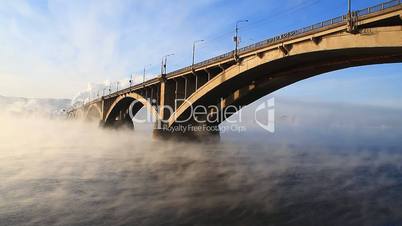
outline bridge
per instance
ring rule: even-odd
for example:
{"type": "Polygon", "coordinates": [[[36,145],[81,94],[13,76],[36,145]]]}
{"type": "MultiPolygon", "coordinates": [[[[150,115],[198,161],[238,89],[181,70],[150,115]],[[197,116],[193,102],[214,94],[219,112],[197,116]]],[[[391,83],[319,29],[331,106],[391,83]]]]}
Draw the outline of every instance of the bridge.
{"type": "Polygon", "coordinates": [[[201,137],[205,135],[219,135],[219,129],[218,125],[243,107],[281,88],[307,78],[331,71],[352,67],[365,65],[402,62],[402,0],[394,0],[368,8],[350,12],[344,15],[280,35],[172,72],[166,74],[166,67],[162,68],[161,74],[155,78],[94,100],[68,112],[69,118],[83,118],[91,120],[98,120],[104,127],[118,127],[124,125],[133,126],[132,119],[144,106],[152,114],[155,121],[155,134],[172,134],[173,128],[180,126],[196,126],[209,129],[193,131],[176,131],[177,133],[192,137],[201,137]]]}

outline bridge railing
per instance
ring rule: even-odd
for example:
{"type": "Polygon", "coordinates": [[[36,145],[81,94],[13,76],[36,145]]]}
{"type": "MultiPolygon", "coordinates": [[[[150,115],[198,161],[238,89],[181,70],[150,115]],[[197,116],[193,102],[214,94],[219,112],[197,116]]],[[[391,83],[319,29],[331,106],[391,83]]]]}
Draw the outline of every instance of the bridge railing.
{"type": "Polygon", "coordinates": [[[272,45],[289,38],[316,30],[325,27],[344,22],[345,20],[345,16],[341,16],[329,20],[314,24],[313,25],[302,28],[273,37],[256,43],[239,49],[239,53],[243,53],[249,51],[250,51],[261,48],[261,47],[266,46],[272,45]]]}
{"type": "MultiPolygon", "coordinates": [[[[318,23],[302,28],[273,37],[253,44],[239,49],[239,54],[258,49],[267,46],[279,43],[284,40],[303,34],[327,27],[342,23],[347,21],[347,15],[343,15],[335,18],[318,23]]],[[[392,0],[364,9],[353,12],[356,16],[364,16],[397,6],[402,4],[402,0],[392,0]]],[[[214,63],[218,62],[223,60],[232,58],[234,55],[234,51],[232,51],[209,59],[198,63],[193,66],[188,66],[184,68],[174,71],[168,74],[168,76],[180,73],[186,71],[191,70],[194,66],[194,68],[198,68],[214,63]]]]}
{"type": "Polygon", "coordinates": [[[401,0],[393,0],[391,1],[379,4],[375,6],[370,7],[360,10],[356,11],[357,16],[363,16],[378,12],[383,10],[397,6],[401,4],[401,0]]]}
{"type": "MultiPolygon", "coordinates": [[[[344,15],[309,26],[296,30],[279,35],[245,47],[244,47],[239,50],[240,54],[249,50],[254,50],[266,45],[271,45],[289,38],[319,29],[337,24],[347,21],[347,15],[344,15]]],[[[356,16],[362,16],[367,15],[397,6],[402,4],[402,0],[393,0],[371,7],[362,10],[356,11],[356,16]]]]}

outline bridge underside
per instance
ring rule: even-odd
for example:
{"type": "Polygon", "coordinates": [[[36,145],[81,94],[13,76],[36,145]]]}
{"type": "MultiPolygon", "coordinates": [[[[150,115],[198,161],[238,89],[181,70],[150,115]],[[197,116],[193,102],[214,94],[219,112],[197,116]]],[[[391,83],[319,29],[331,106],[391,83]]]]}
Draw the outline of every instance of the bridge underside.
{"type": "Polygon", "coordinates": [[[195,105],[202,104],[211,104],[215,100],[220,100],[220,103],[215,102],[219,109],[227,114],[219,112],[214,114],[219,117],[218,122],[221,123],[231,116],[232,111],[225,111],[228,106],[234,109],[239,109],[277,90],[302,80],[318,75],[329,72],[352,67],[377,64],[402,62],[402,48],[347,49],[339,51],[334,51],[322,52],[314,54],[303,54],[303,56],[295,57],[290,56],[288,60],[280,60],[272,64],[266,64],[249,71],[243,73],[237,78],[222,84],[218,89],[226,91],[224,92],[212,92],[199,100],[195,105]]]}

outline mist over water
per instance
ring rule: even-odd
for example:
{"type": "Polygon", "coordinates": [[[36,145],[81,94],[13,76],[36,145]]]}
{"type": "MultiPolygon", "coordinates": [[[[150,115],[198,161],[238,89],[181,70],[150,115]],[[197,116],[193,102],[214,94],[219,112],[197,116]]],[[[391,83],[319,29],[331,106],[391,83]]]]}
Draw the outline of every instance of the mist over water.
{"type": "Polygon", "coordinates": [[[163,141],[153,139],[148,131],[120,131],[99,129],[97,125],[75,121],[54,120],[38,117],[16,117],[0,114],[0,225],[209,225],[402,225],[402,177],[401,122],[399,110],[371,110],[360,108],[328,114],[333,111],[332,106],[311,106],[299,112],[300,104],[279,102],[277,109],[277,133],[271,134],[251,127],[244,133],[224,133],[220,143],[210,144],[163,141]],[[367,121],[355,117],[363,112],[367,121]]]}

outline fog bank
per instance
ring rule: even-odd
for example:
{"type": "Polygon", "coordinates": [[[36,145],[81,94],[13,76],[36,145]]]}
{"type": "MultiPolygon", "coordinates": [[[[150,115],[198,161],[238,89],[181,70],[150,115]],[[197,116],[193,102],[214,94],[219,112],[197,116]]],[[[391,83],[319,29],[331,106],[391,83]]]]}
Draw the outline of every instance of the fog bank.
{"type": "Polygon", "coordinates": [[[401,222],[402,198],[399,194],[402,176],[402,153],[385,147],[375,151],[365,148],[350,147],[334,150],[331,145],[313,145],[300,140],[277,138],[288,133],[253,135],[254,139],[240,138],[226,134],[220,144],[199,144],[180,142],[176,143],[152,139],[150,134],[137,131],[101,130],[96,125],[75,121],[54,120],[38,117],[17,117],[1,114],[0,119],[0,175],[2,182],[0,186],[0,223],[8,225],[222,225],[307,225],[325,223],[329,225],[374,225],[401,222]]]}

